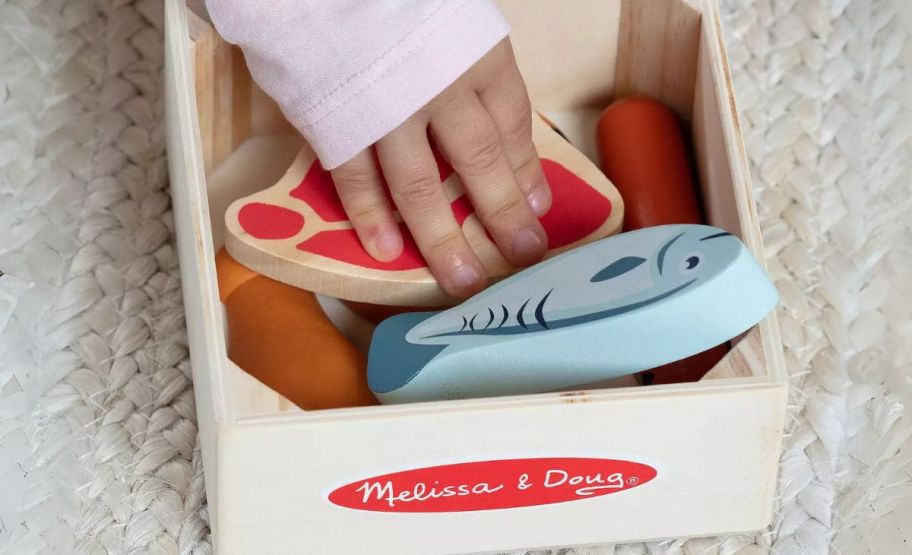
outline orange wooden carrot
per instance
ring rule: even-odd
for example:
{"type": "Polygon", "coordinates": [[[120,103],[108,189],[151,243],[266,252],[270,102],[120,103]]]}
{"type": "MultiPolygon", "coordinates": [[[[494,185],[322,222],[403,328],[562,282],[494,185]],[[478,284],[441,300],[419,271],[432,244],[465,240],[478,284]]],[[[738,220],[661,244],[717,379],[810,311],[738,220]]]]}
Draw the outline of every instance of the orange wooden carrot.
{"type": "Polygon", "coordinates": [[[223,303],[234,291],[240,285],[247,281],[260,275],[256,272],[241,264],[231,257],[223,247],[216,255],[216,272],[220,299],[223,303]]]}
{"type": "MultiPolygon", "coordinates": [[[[597,141],[603,171],[621,193],[625,207],[623,231],[630,231],[647,227],[671,224],[697,224],[704,223],[693,179],[693,172],[689,160],[686,140],[676,114],[662,103],[643,97],[629,97],[614,102],[602,114],[597,126],[597,141]]],[[[688,358],[642,373],[644,382],[657,384],[696,381],[716,365],[729,350],[728,344],[724,344],[688,358]]]]}
{"type": "Polygon", "coordinates": [[[693,182],[684,135],[674,112],[659,102],[644,97],[631,97],[616,101],[603,112],[597,127],[598,146],[603,170],[620,192],[625,204],[624,231],[665,224],[702,223],[702,217],[693,182]]]}
{"type": "Polygon", "coordinates": [[[342,303],[353,312],[357,314],[369,322],[376,325],[388,318],[396,315],[408,312],[439,311],[449,307],[407,307],[380,305],[353,301],[341,300],[342,303]]]}
{"type": "Polygon", "coordinates": [[[228,327],[228,356],[241,368],[303,409],[309,410],[370,405],[378,404],[366,383],[366,358],[327,318],[313,293],[272,280],[242,266],[223,251],[217,257],[217,270],[221,297],[226,308],[228,327]]]}

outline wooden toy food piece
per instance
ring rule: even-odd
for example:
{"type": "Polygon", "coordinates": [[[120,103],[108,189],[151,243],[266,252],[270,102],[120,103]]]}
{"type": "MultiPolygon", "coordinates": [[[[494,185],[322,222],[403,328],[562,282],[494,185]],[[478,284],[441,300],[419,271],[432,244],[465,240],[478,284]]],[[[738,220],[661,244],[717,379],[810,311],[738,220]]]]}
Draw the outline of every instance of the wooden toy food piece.
{"type": "Polygon", "coordinates": [[[365,357],[335,327],[324,314],[313,293],[289,286],[260,275],[238,263],[223,250],[217,256],[217,271],[221,298],[226,308],[228,325],[228,357],[241,368],[300,407],[307,410],[372,405],[377,403],[366,384],[365,357]]]}
{"type": "Polygon", "coordinates": [[[540,112],[536,112],[536,116],[541,119],[544,123],[561,137],[569,142],[569,140],[556,123],[547,116],[540,112]]]}
{"type": "Polygon", "coordinates": [[[658,226],[607,238],[540,263],[502,281],[461,304],[446,311],[402,314],[384,321],[375,331],[368,355],[368,383],[383,404],[552,391],[645,370],[698,353],[740,334],[765,316],[776,305],[777,291],[743,244],[734,235],[714,227],[698,225],[658,226]]]}
{"type": "Polygon", "coordinates": [[[647,98],[631,97],[616,101],[603,112],[597,127],[598,145],[602,169],[618,189],[625,202],[624,230],[629,231],[651,226],[681,223],[702,223],[702,217],[694,185],[684,137],[675,112],[660,103],[647,98]]]}
{"type": "MultiPolygon", "coordinates": [[[[406,240],[402,256],[391,262],[376,261],[364,250],[338,199],[329,173],[322,169],[310,148],[305,146],[289,170],[275,186],[232,203],[226,213],[226,249],[238,261],[271,278],[308,290],[347,300],[393,306],[449,306],[455,302],[437,284],[404,224],[399,224],[406,240]]],[[[533,139],[541,155],[543,170],[552,188],[553,206],[541,220],[549,239],[548,257],[617,232],[624,217],[621,196],[594,164],[536,117],[533,122],[533,139]]],[[[462,189],[458,177],[443,160],[438,159],[440,174],[456,219],[481,260],[490,279],[495,281],[515,272],[488,236],[462,189]]]]}
{"type": "Polygon", "coordinates": [[[249,280],[259,276],[259,274],[234,260],[223,247],[216,255],[216,270],[220,301],[221,300],[223,304],[229,296],[241,285],[249,280]]]}
{"type": "Polygon", "coordinates": [[[650,385],[657,385],[698,381],[708,372],[719,363],[730,350],[729,342],[726,342],[695,355],[648,370],[643,372],[641,377],[644,383],[650,385]]]}
{"type": "Polygon", "coordinates": [[[353,312],[357,314],[369,322],[375,325],[390,317],[407,312],[424,311],[437,311],[446,309],[446,306],[434,307],[410,307],[379,305],[343,300],[342,303],[353,312]]]}
{"type": "MultiPolygon", "coordinates": [[[[625,201],[624,232],[660,225],[704,223],[697,196],[685,138],[676,114],[669,107],[645,97],[631,97],[616,101],[603,112],[597,127],[597,139],[602,168],[621,193],[625,201]]],[[[728,353],[728,344],[717,346],[688,360],[677,361],[652,370],[643,376],[644,382],[655,384],[697,381],[728,353]]]]}

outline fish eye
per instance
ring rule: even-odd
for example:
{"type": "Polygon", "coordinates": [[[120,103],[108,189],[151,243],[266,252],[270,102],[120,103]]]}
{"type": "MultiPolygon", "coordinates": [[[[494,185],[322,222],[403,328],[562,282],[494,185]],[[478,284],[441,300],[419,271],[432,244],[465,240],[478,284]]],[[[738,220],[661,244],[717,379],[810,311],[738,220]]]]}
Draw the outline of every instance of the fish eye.
{"type": "Polygon", "coordinates": [[[701,253],[691,253],[682,258],[680,265],[680,270],[684,273],[688,273],[696,269],[703,261],[704,255],[701,253]]]}

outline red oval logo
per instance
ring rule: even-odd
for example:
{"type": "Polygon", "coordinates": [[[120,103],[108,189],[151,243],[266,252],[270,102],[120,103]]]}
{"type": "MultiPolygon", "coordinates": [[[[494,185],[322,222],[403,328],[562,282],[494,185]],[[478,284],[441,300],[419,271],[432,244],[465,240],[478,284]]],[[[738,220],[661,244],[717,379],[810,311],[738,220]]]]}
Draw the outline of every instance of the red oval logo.
{"type": "Polygon", "coordinates": [[[657,474],[656,469],[646,464],[631,461],[595,458],[527,458],[466,462],[406,470],[355,481],[329,492],[328,500],[335,505],[357,510],[403,513],[457,512],[517,508],[589,499],[638,487],[654,479],[657,474]]]}

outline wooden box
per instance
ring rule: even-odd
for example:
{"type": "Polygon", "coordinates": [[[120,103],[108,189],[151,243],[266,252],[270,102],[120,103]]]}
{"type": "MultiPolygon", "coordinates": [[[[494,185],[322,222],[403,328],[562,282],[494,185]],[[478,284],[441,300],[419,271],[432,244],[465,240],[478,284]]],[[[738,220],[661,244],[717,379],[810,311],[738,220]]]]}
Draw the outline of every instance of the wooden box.
{"type": "MultiPolygon", "coordinates": [[[[473,400],[307,412],[298,410],[226,359],[225,333],[215,278],[214,255],[223,240],[223,213],[230,200],[273,183],[288,167],[301,141],[268,98],[252,84],[240,52],[221,41],[210,25],[179,0],[166,0],[168,142],[173,202],[211,522],[219,553],[449,553],[617,542],[759,530],[770,522],[786,403],[786,377],[775,315],[744,335],[729,355],[701,383],[634,387],[473,400]]],[[[716,5],[711,0],[500,0],[514,28],[513,42],[536,108],[558,123],[585,152],[591,153],[595,116],[613,98],[633,93],[649,94],[671,105],[690,122],[704,200],[711,223],[739,235],[762,261],[762,247],[716,5]]]]}

